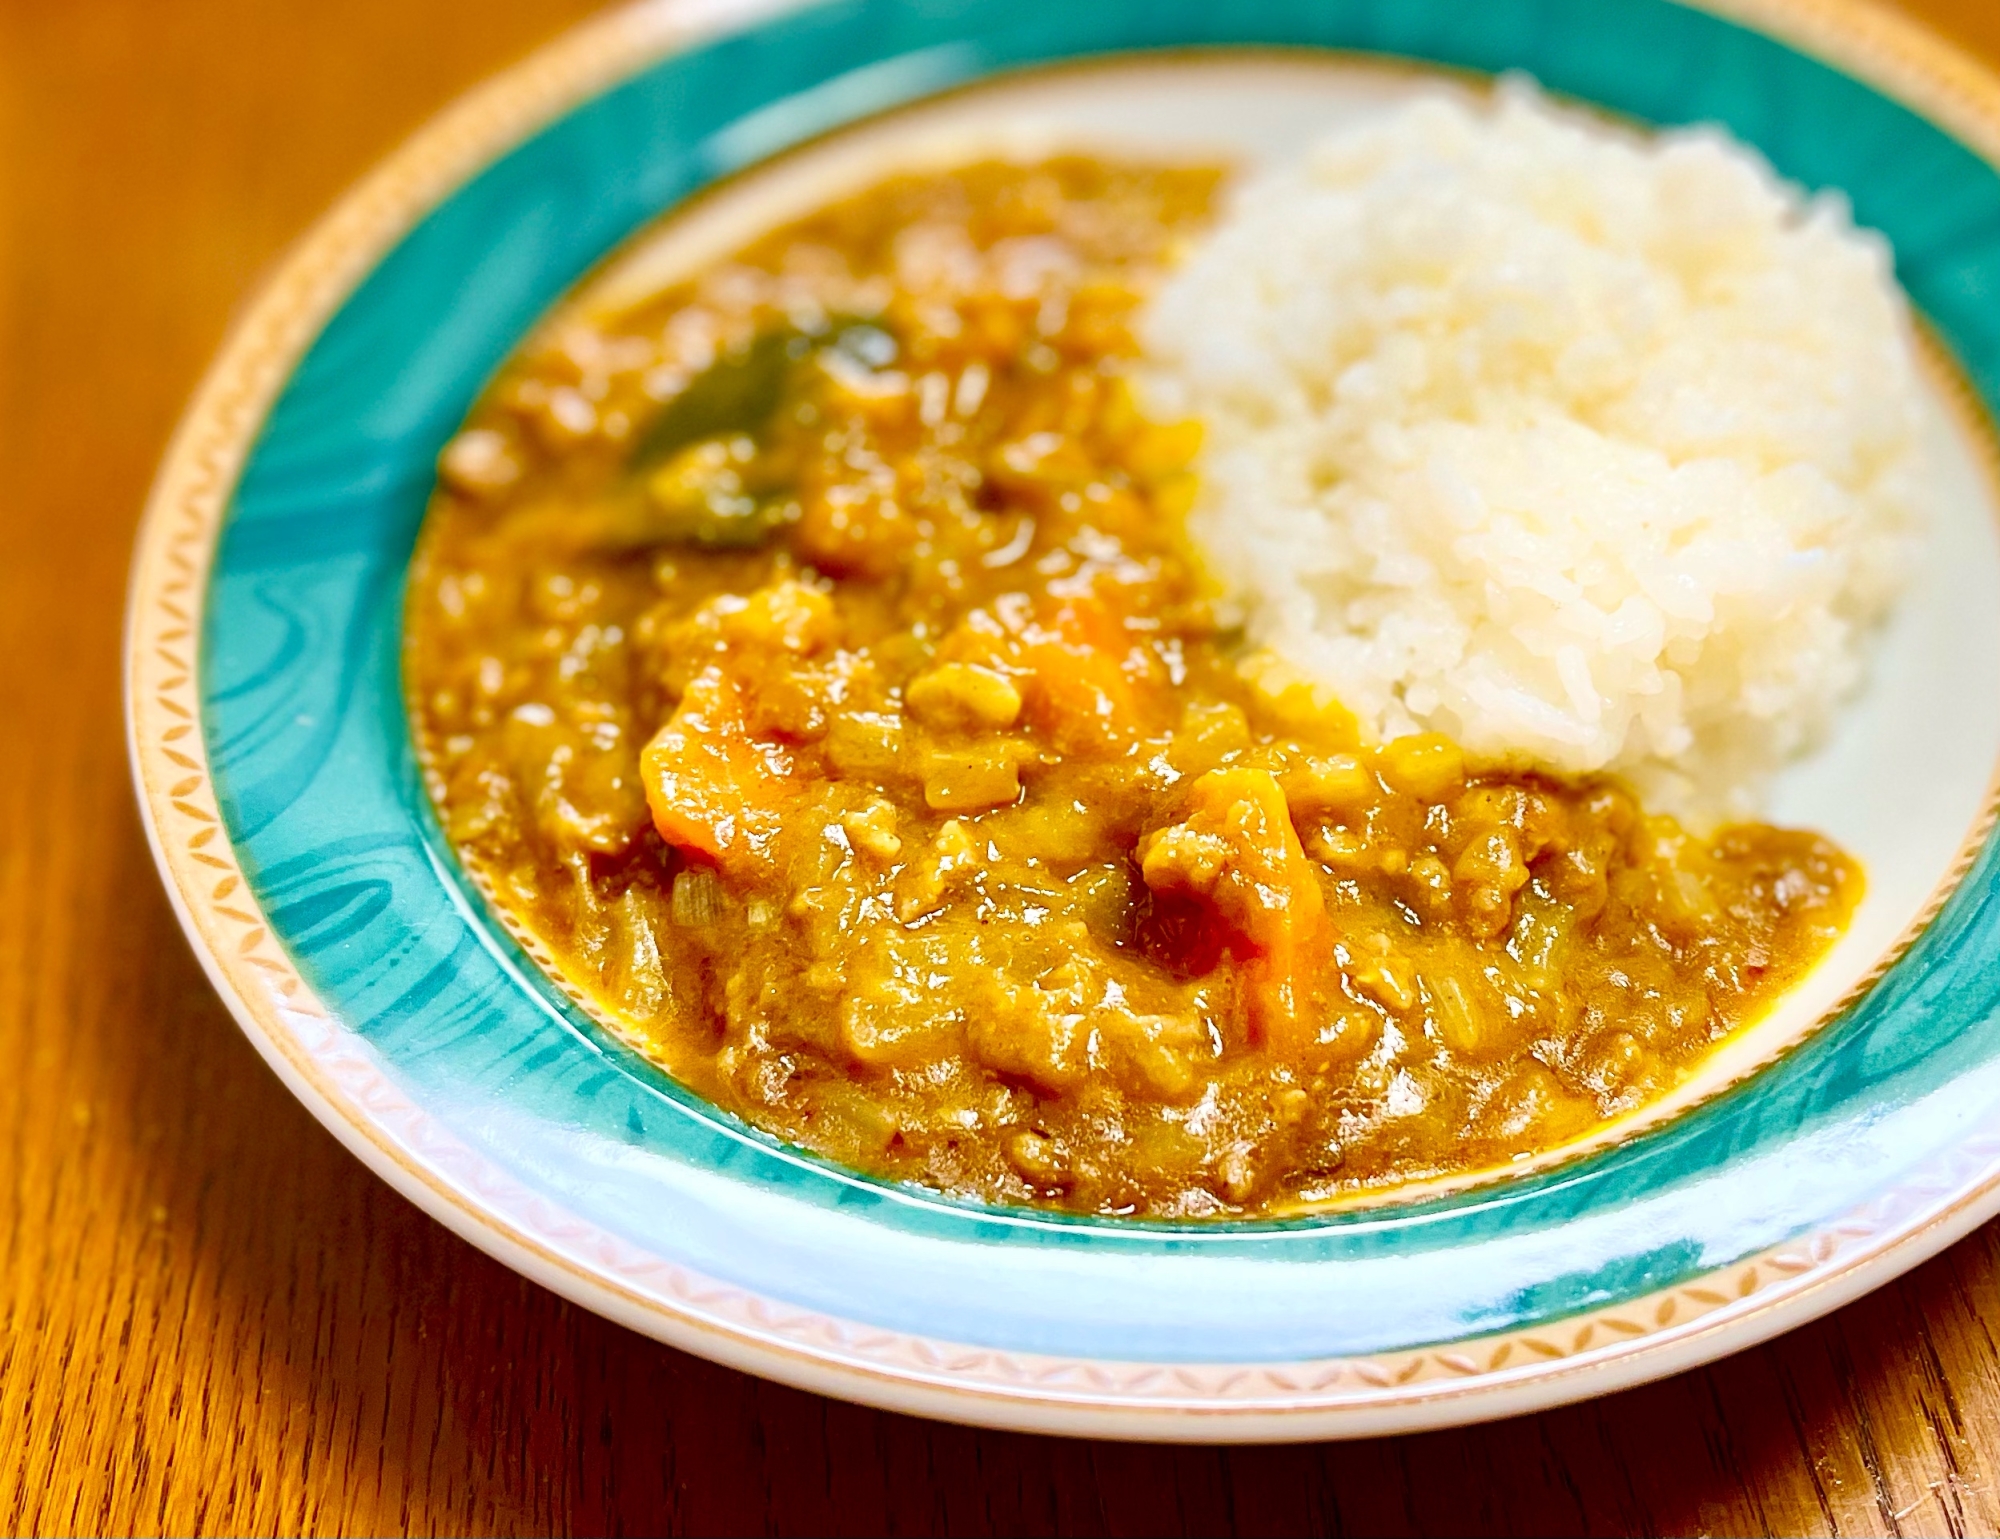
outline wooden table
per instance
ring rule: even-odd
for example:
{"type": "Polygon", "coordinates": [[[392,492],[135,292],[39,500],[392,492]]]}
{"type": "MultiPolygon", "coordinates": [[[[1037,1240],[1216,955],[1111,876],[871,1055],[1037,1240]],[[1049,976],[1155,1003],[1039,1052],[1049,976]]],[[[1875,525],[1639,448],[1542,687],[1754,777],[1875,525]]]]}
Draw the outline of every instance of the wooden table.
{"type": "MultiPolygon", "coordinates": [[[[128,545],[151,471],[184,399],[259,270],[343,187],[445,100],[591,8],[577,0],[0,0],[0,1180],[0,1528],[44,1532],[1301,1532],[1992,1533],[2000,1528],[2000,1228],[1989,1228],[1866,1302],[1735,1360],[1602,1402],[1472,1430],[1349,1445],[1215,1451],[1064,1442],[934,1425],[822,1400],[689,1359],[582,1312],[492,1262],[391,1194],[292,1101],[238,1033],[184,944],[153,872],[129,790],[119,715],[119,623],[128,545]]],[[[2000,7],[1991,0],[1911,0],[1911,6],[2000,62],[2000,7]]]]}

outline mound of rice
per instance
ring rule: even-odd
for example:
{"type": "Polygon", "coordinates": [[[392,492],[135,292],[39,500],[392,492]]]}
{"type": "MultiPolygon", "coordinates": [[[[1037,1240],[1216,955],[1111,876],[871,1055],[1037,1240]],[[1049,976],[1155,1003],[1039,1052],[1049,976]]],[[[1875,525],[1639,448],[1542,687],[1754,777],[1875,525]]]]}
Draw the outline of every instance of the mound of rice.
{"type": "Polygon", "coordinates": [[[1742,146],[1711,130],[1641,138],[1551,106],[1528,85],[1508,83],[1486,104],[1428,95],[1318,144],[1299,165],[1246,186],[1229,214],[1158,294],[1143,323],[1155,410],[1200,416],[1208,427],[1194,528],[1221,578],[1245,605],[1252,639],[1328,689],[1384,738],[1424,729],[1447,733],[1481,756],[1577,773],[1611,769],[1681,811],[1746,811],[1763,776],[1816,740],[1860,674],[1865,643],[1905,578],[1929,473],[1911,324],[1882,239],[1854,227],[1838,196],[1806,198],[1742,146]]]}

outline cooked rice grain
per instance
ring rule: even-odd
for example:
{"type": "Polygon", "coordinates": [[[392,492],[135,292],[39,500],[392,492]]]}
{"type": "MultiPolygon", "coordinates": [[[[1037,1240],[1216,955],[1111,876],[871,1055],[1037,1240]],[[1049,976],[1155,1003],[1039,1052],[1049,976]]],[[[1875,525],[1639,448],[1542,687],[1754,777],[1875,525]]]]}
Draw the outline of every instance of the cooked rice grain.
{"type": "Polygon", "coordinates": [[[1442,730],[1476,753],[1576,772],[1620,771],[1679,809],[1747,808],[1762,777],[1815,741],[1860,675],[1867,636],[1903,584],[1929,476],[1911,324],[1882,238],[1854,226],[1839,195],[1806,196],[1717,130],[1640,138],[1551,106],[1529,86],[1506,84],[1488,104],[1430,95],[1319,143],[1299,165],[1256,181],[1158,296],[1144,321],[1157,409],[1199,415],[1209,429],[1195,527],[1221,577],[1247,606],[1252,638],[1328,689],[1383,737],[1442,730]]]}

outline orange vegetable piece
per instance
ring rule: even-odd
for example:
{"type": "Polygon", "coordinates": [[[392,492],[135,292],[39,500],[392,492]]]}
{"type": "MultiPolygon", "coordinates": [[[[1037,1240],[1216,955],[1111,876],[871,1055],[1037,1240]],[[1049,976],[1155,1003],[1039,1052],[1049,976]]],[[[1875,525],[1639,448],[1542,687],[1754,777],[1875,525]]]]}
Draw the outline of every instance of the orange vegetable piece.
{"type": "Polygon", "coordinates": [[[1154,716],[1159,681],[1154,675],[1157,665],[1149,655],[1136,648],[1117,610],[1095,592],[1061,599],[1023,633],[1019,660],[1034,676],[1026,695],[1026,718],[1058,749],[1072,754],[1120,750],[1154,716]]]}
{"type": "Polygon", "coordinates": [[[641,772],[650,811],[659,833],[671,846],[707,857],[732,879],[755,880],[771,873],[773,845],[781,829],[782,811],[793,783],[794,759],[783,747],[754,739],[746,729],[747,705],[742,688],[718,665],[708,666],[689,686],[672,716],[641,753],[641,772]]]}
{"type": "Polygon", "coordinates": [[[1206,901],[1230,932],[1231,948],[1239,957],[1252,1040],[1285,1056],[1301,1055],[1316,1040],[1318,1024],[1313,1015],[1316,986],[1332,962],[1333,931],[1315,871],[1296,833],[1283,792],[1270,772],[1249,768],[1221,768],[1202,775],[1192,785],[1183,821],[1149,834],[1140,847],[1143,877],[1156,892],[1187,894],[1206,901]]]}

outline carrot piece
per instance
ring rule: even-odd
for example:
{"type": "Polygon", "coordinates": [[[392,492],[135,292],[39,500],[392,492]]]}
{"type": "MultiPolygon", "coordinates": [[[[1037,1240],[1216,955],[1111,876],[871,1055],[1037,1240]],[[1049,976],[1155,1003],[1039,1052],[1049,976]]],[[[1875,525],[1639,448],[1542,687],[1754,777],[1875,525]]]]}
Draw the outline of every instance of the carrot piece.
{"type": "Polygon", "coordinates": [[[743,881],[768,876],[794,767],[791,755],[780,746],[755,740],[746,729],[747,705],[741,687],[719,666],[711,665],[692,681],[671,718],[641,752],[641,769],[649,808],[660,835],[671,845],[712,859],[726,875],[743,881]]]}
{"type": "Polygon", "coordinates": [[[1063,752],[1083,753],[1121,750],[1153,715],[1157,662],[1134,645],[1118,611],[1095,593],[1063,599],[1024,631],[1020,660],[1034,675],[1027,697],[1027,714],[1031,724],[1063,752]]]}
{"type": "Polygon", "coordinates": [[[1230,934],[1246,996],[1251,1040],[1287,1057],[1301,1055],[1317,1038],[1312,1012],[1317,986],[1332,961],[1333,930],[1315,872],[1294,829],[1284,793],[1270,772],[1249,768],[1222,768],[1206,773],[1193,782],[1184,819],[1147,837],[1140,849],[1143,877],[1155,891],[1186,893],[1206,900],[1230,934]]]}
{"type": "Polygon", "coordinates": [[[970,613],[939,647],[938,662],[983,666],[1017,682],[1025,723],[1061,753],[1086,756],[1121,753],[1138,733],[1162,725],[1165,677],[1160,661],[1127,630],[1123,611],[1096,591],[1082,591],[1032,606],[1024,595],[1006,595],[990,607],[970,613]]]}

